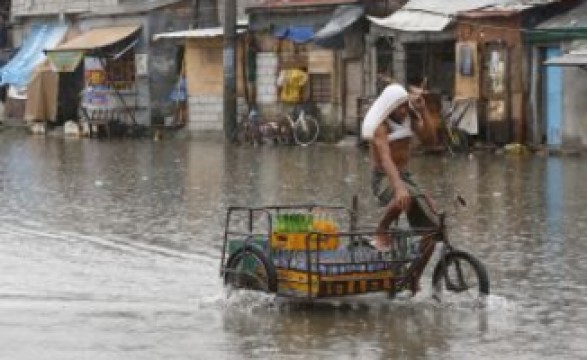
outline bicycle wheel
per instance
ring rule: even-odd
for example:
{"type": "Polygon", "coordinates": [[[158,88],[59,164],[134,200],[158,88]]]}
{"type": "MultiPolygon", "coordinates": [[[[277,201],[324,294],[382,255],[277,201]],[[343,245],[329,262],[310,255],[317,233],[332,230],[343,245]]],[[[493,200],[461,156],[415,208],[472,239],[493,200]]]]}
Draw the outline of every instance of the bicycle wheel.
{"type": "Polygon", "coordinates": [[[247,129],[247,125],[246,121],[241,121],[236,124],[236,126],[232,132],[231,136],[230,138],[232,143],[237,144],[241,144],[246,141],[246,135],[248,131],[247,129]]]}
{"type": "Polygon", "coordinates": [[[233,287],[239,289],[258,290],[268,292],[277,292],[277,275],[275,267],[270,262],[265,254],[258,248],[249,244],[231,255],[228,260],[224,275],[225,285],[229,285],[233,287]]]}
{"type": "Polygon", "coordinates": [[[306,114],[297,120],[294,125],[293,130],[294,139],[298,145],[306,146],[316,141],[319,134],[319,128],[318,121],[311,115],[306,114]]]}
{"type": "Polygon", "coordinates": [[[464,300],[470,300],[474,301],[481,300],[489,294],[490,283],[488,275],[484,265],[480,261],[470,254],[462,251],[452,251],[445,255],[444,260],[441,259],[435,267],[432,278],[433,296],[440,301],[447,297],[447,293],[464,300]]]}
{"type": "Polygon", "coordinates": [[[452,130],[452,137],[451,141],[453,149],[456,152],[467,152],[469,147],[468,140],[468,134],[464,131],[459,129],[456,129],[452,130]]]}

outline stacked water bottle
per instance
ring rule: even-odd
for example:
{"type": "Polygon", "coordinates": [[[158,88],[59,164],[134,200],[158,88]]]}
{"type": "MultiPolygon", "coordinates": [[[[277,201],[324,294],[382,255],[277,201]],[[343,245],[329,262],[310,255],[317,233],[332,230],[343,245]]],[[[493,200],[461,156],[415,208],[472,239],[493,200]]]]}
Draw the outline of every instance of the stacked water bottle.
{"type": "Polygon", "coordinates": [[[310,270],[312,273],[316,273],[333,276],[351,274],[377,272],[391,269],[390,261],[385,261],[377,251],[367,248],[357,248],[351,251],[345,248],[340,248],[335,250],[315,251],[296,251],[287,265],[287,268],[293,270],[306,271],[310,270]]]}

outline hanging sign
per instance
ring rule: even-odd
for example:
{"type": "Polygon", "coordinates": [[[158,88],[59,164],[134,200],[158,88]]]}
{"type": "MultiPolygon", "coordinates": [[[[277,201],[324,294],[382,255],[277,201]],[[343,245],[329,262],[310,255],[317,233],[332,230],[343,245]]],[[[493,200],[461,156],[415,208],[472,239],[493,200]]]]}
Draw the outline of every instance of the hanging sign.
{"type": "Polygon", "coordinates": [[[47,52],[47,56],[55,68],[56,72],[74,72],[79,65],[84,53],[81,51],[51,51],[47,52]]]}

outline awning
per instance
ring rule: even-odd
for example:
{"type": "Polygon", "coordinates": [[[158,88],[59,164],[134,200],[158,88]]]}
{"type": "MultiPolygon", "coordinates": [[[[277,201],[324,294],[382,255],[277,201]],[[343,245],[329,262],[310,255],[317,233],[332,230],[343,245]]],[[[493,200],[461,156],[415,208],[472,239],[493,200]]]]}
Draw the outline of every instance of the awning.
{"type": "Polygon", "coordinates": [[[335,10],[329,22],[313,36],[313,41],[322,46],[339,48],[344,47],[344,40],[342,35],[344,31],[362,17],[364,13],[364,9],[362,6],[352,5],[340,5],[335,10]]]}
{"type": "Polygon", "coordinates": [[[101,53],[101,55],[108,55],[116,58],[120,56],[131,48],[136,45],[137,41],[129,41],[133,38],[139,30],[141,26],[120,26],[116,27],[98,28],[87,31],[71,40],[53,48],[46,50],[47,55],[58,71],[67,72],[74,71],[85,54],[100,51],[126,41],[130,42],[117,49],[112,54],[107,54],[101,53]]]}
{"type": "MultiPolygon", "coordinates": [[[[195,38],[193,39],[202,38],[206,38],[219,37],[224,36],[224,29],[221,27],[212,27],[214,28],[195,29],[179,31],[171,32],[156,34],[153,36],[153,40],[156,41],[160,39],[184,39],[195,38]]],[[[246,30],[241,29],[237,29],[237,33],[242,33],[246,30]]]]}
{"type": "Polygon", "coordinates": [[[25,86],[29,83],[34,68],[46,59],[43,49],[53,47],[63,40],[67,31],[67,25],[47,24],[37,24],[32,26],[29,34],[24,41],[17,53],[0,71],[0,85],[4,85],[9,84],[19,86],[25,86]]]}
{"type": "Polygon", "coordinates": [[[568,53],[558,57],[554,57],[544,62],[544,65],[555,66],[572,66],[587,67],[587,49],[572,51],[568,53]]]}
{"type": "Polygon", "coordinates": [[[425,31],[436,32],[443,31],[453,20],[459,12],[477,9],[491,5],[504,2],[504,0],[453,0],[449,1],[443,0],[410,0],[404,7],[389,16],[385,18],[377,18],[369,16],[368,19],[375,24],[382,27],[409,32],[416,32],[425,31]]]}

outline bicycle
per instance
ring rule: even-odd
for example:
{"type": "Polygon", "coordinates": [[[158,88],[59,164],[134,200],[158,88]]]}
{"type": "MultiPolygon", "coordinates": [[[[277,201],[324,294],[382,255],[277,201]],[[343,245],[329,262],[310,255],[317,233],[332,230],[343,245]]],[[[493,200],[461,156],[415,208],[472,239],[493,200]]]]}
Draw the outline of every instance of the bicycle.
{"type": "Polygon", "coordinates": [[[435,228],[410,229],[392,228],[387,232],[396,242],[397,253],[383,253],[370,251],[369,239],[376,235],[375,231],[356,230],[357,212],[344,207],[307,204],[309,205],[250,207],[230,207],[227,211],[220,272],[226,286],[231,288],[263,291],[285,297],[301,298],[311,301],[315,299],[386,291],[391,299],[399,292],[408,289],[414,294],[420,290],[419,283],[423,270],[429,261],[437,243],[443,244],[439,259],[434,268],[432,278],[433,298],[442,302],[445,291],[457,295],[464,295],[466,299],[481,302],[489,295],[490,285],[488,273],[483,263],[469,253],[455,248],[449,241],[444,213],[439,214],[440,224],[435,228]],[[324,231],[306,228],[305,232],[285,232],[276,221],[282,216],[293,225],[294,215],[301,219],[308,219],[317,211],[340,211],[349,216],[349,230],[324,231]],[[234,223],[239,214],[246,230],[234,231],[234,223]],[[334,248],[339,249],[341,255],[331,256],[334,248]],[[347,246],[340,247],[339,243],[347,246]]]}
{"type": "Polygon", "coordinates": [[[462,130],[459,126],[462,120],[474,101],[473,99],[454,99],[452,102],[450,107],[446,113],[442,114],[441,129],[441,137],[445,146],[451,154],[467,152],[469,151],[469,135],[466,131],[462,130]]]}
{"type": "Polygon", "coordinates": [[[290,144],[291,130],[290,118],[286,118],[275,120],[262,120],[257,111],[254,109],[246,115],[242,116],[235,129],[231,138],[234,143],[239,144],[247,143],[253,145],[265,144],[265,140],[271,141],[275,144],[290,144]]]}
{"type": "Polygon", "coordinates": [[[289,143],[294,143],[303,146],[307,146],[315,142],[318,138],[320,131],[320,127],[318,121],[314,115],[312,115],[313,112],[310,108],[310,104],[306,104],[302,105],[296,105],[291,113],[285,113],[283,123],[287,124],[287,129],[282,129],[289,140],[289,143]]]}
{"type": "Polygon", "coordinates": [[[262,142],[262,137],[260,131],[258,122],[255,114],[253,109],[250,113],[241,116],[231,136],[231,141],[236,144],[249,144],[254,145],[258,144],[262,142]]]}

